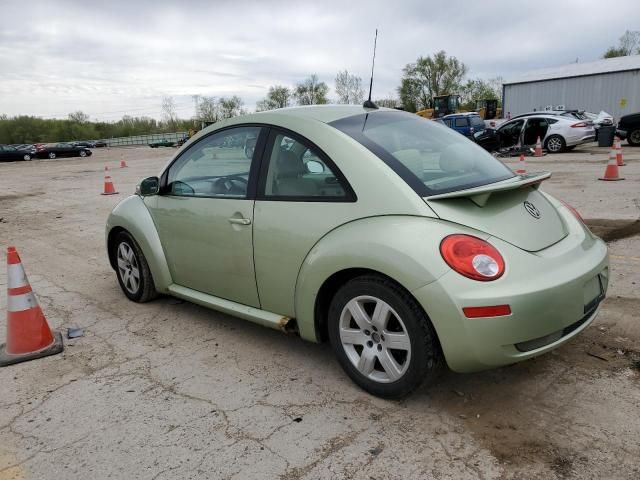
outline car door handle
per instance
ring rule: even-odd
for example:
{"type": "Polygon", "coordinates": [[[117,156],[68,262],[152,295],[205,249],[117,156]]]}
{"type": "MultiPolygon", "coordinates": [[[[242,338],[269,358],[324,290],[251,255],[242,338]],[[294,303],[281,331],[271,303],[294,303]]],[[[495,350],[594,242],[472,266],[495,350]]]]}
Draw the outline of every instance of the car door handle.
{"type": "Polygon", "coordinates": [[[251,220],[246,218],[239,218],[233,217],[228,219],[230,223],[234,224],[245,225],[249,225],[251,224],[251,220]]]}

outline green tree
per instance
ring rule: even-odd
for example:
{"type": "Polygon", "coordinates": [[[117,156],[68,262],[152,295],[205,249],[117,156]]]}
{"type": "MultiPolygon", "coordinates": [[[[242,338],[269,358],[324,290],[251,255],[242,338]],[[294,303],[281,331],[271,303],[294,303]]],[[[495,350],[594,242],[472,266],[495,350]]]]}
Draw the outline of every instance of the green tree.
{"type": "Polygon", "coordinates": [[[337,73],[335,80],[335,90],[338,97],[337,102],[341,104],[362,104],[364,97],[364,93],[362,87],[362,79],[354,74],[351,74],[346,70],[337,73]]]}
{"type": "Polygon", "coordinates": [[[467,72],[467,66],[455,57],[448,57],[445,51],[439,51],[432,56],[418,57],[415,63],[407,64],[403,70],[403,76],[401,80],[401,85],[398,90],[401,100],[405,109],[414,112],[429,107],[434,96],[453,93],[457,93],[461,86],[462,80],[467,72]]]}
{"type": "Polygon", "coordinates": [[[501,95],[501,90],[502,80],[499,76],[495,78],[488,80],[479,79],[479,78],[469,80],[462,86],[460,91],[461,97],[461,108],[465,110],[475,110],[478,101],[488,99],[500,99],[501,95]]]}
{"type": "Polygon", "coordinates": [[[256,104],[256,111],[264,111],[287,107],[291,105],[292,93],[288,87],[280,85],[276,85],[270,87],[266,97],[256,104]]]}
{"type": "Polygon", "coordinates": [[[328,104],[327,94],[329,89],[326,83],[319,81],[316,74],[312,74],[302,82],[297,84],[294,92],[294,96],[299,104],[301,105],[328,104]]]}
{"type": "Polygon", "coordinates": [[[610,58],[633,55],[634,54],[640,54],[640,31],[632,31],[626,30],[624,34],[619,39],[617,46],[610,46],[604,54],[602,58],[610,58]]]}
{"type": "Polygon", "coordinates": [[[377,106],[381,107],[392,108],[399,108],[400,106],[400,100],[396,98],[389,97],[387,98],[383,98],[374,100],[374,102],[377,106]]]}
{"type": "Polygon", "coordinates": [[[233,96],[228,98],[222,97],[218,100],[218,104],[219,112],[220,119],[225,119],[234,117],[240,115],[247,113],[243,108],[243,102],[241,98],[237,96],[233,96]]]}

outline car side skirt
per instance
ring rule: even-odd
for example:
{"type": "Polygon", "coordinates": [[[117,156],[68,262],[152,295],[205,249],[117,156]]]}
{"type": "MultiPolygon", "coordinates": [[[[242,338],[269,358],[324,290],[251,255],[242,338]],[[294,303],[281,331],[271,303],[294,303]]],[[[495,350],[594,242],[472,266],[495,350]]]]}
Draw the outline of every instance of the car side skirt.
{"type": "Polygon", "coordinates": [[[294,330],[292,320],[288,317],[252,307],[214,296],[201,292],[176,284],[170,284],[167,290],[169,294],[174,296],[197,304],[209,308],[237,317],[244,319],[263,326],[282,331],[287,332],[294,330]]]}

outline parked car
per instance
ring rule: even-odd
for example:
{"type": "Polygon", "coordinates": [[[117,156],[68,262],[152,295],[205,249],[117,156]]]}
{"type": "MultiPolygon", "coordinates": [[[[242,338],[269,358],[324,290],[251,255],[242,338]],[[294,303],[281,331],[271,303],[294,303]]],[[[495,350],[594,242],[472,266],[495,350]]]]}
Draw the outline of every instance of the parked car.
{"type": "Polygon", "coordinates": [[[34,145],[30,144],[13,144],[15,145],[10,145],[12,146],[19,150],[29,153],[32,157],[35,156],[36,149],[34,145]]]}
{"type": "Polygon", "coordinates": [[[75,146],[70,143],[51,143],[49,144],[45,144],[37,148],[36,157],[39,158],[47,158],[54,159],[58,157],[84,157],[89,156],[92,154],[91,150],[85,147],[75,146]]]}
{"type": "Polygon", "coordinates": [[[14,146],[10,145],[0,145],[0,161],[8,161],[23,160],[28,161],[32,159],[33,155],[30,151],[19,149],[14,146]]]}
{"type": "Polygon", "coordinates": [[[454,371],[467,372],[514,363],[550,351],[580,333],[593,321],[607,288],[609,275],[607,245],[589,231],[575,210],[537,187],[550,173],[518,175],[482,149],[450,129],[416,115],[389,109],[372,109],[355,106],[310,106],[244,115],[208,127],[192,138],[188,147],[178,151],[159,176],[146,178],[137,186],[137,194],[124,199],[111,211],[106,224],[106,251],[123,293],[134,302],[146,302],[163,292],[276,329],[297,332],[306,340],[330,342],[342,368],[360,386],[375,395],[396,398],[407,394],[425,380],[434,380],[443,359],[454,371]],[[228,139],[258,138],[251,157],[247,159],[245,142],[230,149],[228,139]]]}
{"type": "Polygon", "coordinates": [[[181,146],[185,144],[189,139],[189,136],[187,135],[185,135],[179,139],[176,143],[176,146],[180,147],[181,146]]]}
{"type": "Polygon", "coordinates": [[[474,134],[485,129],[485,123],[478,113],[472,112],[467,113],[460,113],[450,114],[442,117],[443,122],[449,127],[469,138],[473,138],[474,134]]]}
{"type": "Polygon", "coordinates": [[[595,131],[592,122],[562,115],[550,114],[545,112],[520,115],[504,123],[494,130],[488,129],[474,135],[475,141],[489,152],[518,145],[535,145],[538,137],[540,138],[544,148],[551,153],[557,153],[573,149],[578,145],[593,141],[595,137],[595,131]]]}
{"type": "Polygon", "coordinates": [[[151,148],[166,147],[171,147],[175,146],[176,142],[170,140],[164,139],[154,142],[150,142],[149,145],[151,148]]]}
{"type": "Polygon", "coordinates": [[[107,147],[107,142],[104,140],[98,140],[96,141],[95,142],[95,148],[102,148],[107,147]]]}
{"type": "Polygon", "coordinates": [[[92,141],[75,141],[71,143],[72,145],[81,147],[90,148],[95,148],[96,146],[96,142],[92,141]]]}
{"type": "Polygon", "coordinates": [[[618,123],[618,129],[624,131],[624,135],[628,141],[629,145],[636,146],[640,145],[640,113],[635,113],[627,115],[621,117],[618,123]]]}

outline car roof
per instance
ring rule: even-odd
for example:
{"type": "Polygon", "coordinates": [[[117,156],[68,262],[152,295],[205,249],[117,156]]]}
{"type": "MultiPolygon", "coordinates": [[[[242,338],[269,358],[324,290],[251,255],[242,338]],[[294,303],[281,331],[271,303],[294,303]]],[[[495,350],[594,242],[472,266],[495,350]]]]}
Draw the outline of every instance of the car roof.
{"type": "Polygon", "coordinates": [[[365,108],[360,105],[316,105],[291,107],[254,113],[245,116],[255,118],[265,114],[273,114],[287,116],[310,118],[326,123],[330,123],[337,120],[355,115],[369,113],[374,113],[378,111],[400,111],[398,110],[381,107],[378,109],[373,109],[365,108]]]}

